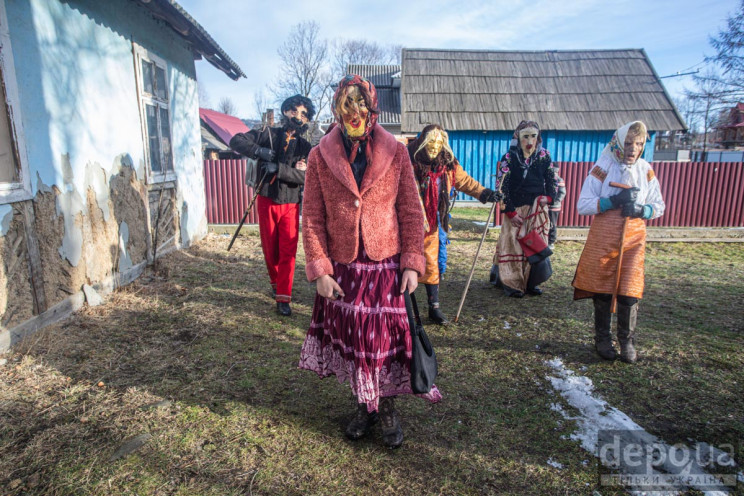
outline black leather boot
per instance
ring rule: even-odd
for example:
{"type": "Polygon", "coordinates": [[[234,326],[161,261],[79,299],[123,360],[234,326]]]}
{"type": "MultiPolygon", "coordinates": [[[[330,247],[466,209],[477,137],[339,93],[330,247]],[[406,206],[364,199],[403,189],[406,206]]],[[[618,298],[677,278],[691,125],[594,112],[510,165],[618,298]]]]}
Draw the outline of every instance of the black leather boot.
{"type": "Polygon", "coordinates": [[[439,325],[447,325],[449,322],[445,316],[441,311],[439,307],[439,297],[438,295],[439,285],[431,284],[425,284],[427,294],[427,298],[429,306],[429,317],[431,321],[439,325]]]}
{"type": "Polygon", "coordinates": [[[635,363],[637,360],[637,353],[634,346],[634,335],[636,327],[638,307],[638,300],[634,298],[622,298],[618,298],[617,315],[617,334],[621,349],[620,354],[620,358],[623,362],[630,363],[635,363]]]}
{"type": "Polygon", "coordinates": [[[398,415],[394,408],[394,397],[385,397],[380,402],[380,411],[379,415],[381,422],[382,437],[385,445],[392,449],[398,448],[402,443],[404,438],[398,415]]]}
{"type": "Polygon", "coordinates": [[[369,413],[367,410],[367,405],[363,403],[357,405],[357,410],[346,428],[345,433],[348,438],[352,440],[357,440],[365,436],[373,425],[376,424],[379,418],[376,411],[369,413]]]}
{"type": "Polygon", "coordinates": [[[280,315],[285,316],[290,316],[291,314],[291,310],[289,302],[277,302],[277,311],[280,315]]]}
{"type": "Polygon", "coordinates": [[[611,295],[597,295],[593,297],[594,305],[595,348],[600,357],[606,360],[615,360],[617,356],[617,352],[612,343],[611,324],[611,295]]]}

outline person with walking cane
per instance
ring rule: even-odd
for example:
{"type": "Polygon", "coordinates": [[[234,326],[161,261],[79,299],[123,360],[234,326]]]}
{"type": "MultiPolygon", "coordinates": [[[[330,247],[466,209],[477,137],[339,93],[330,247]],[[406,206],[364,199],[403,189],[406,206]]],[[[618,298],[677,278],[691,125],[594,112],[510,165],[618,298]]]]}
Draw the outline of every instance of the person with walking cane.
{"type": "MultiPolygon", "coordinates": [[[[383,444],[394,449],[403,443],[403,432],[394,401],[395,396],[412,394],[411,373],[412,344],[404,294],[415,290],[425,267],[423,240],[424,218],[407,149],[377,123],[378,103],[374,84],[357,75],[348,75],[340,81],[332,101],[332,110],[337,123],[322,139],[309,155],[303,211],[303,242],[308,280],[315,283],[317,292],[310,325],[301,351],[299,367],[316,373],[321,377],[336,376],[340,382],[348,381],[355,398],[355,412],[344,432],[349,439],[356,440],[368,434],[375,423],[380,422],[383,444]]],[[[442,398],[435,385],[422,397],[434,403],[442,398]]]]}
{"type": "Polygon", "coordinates": [[[489,281],[497,287],[502,287],[507,296],[521,298],[526,294],[536,296],[544,292],[537,286],[553,275],[549,257],[552,253],[548,246],[548,233],[550,225],[547,208],[556,196],[556,178],[549,153],[543,148],[539,125],[533,121],[523,120],[515,130],[509,150],[498,163],[498,189],[504,194],[502,225],[489,281]]]}
{"type": "Polygon", "coordinates": [[[425,286],[429,308],[429,317],[435,324],[446,325],[448,321],[439,306],[439,289],[440,277],[446,270],[447,257],[446,246],[448,242],[450,206],[458,190],[483,202],[499,202],[501,195],[490,189],[484,187],[465,172],[449,146],[448,135],[442,127],[436,124],[430,124],[425,127],[416,138],[407,146],[424,208],[428,230],[425,234],[424,243],[426,262],[426,272],[418,281],[425,286]]]}
{"type": "Polygon", "coordinates": [[[280,127],[267,128],[236,134],[230,141],[230,147],[237,152],[250,158],[258,160],[258,177],[262,178],[258,192],[257,205],[261,243],[273,294],[279,315],[289,316],[297,247],[299,239],[299,223],[301,190],[305,180],[306,160],[312,146],[302,137],[315,113],[313,102],[301,95],[295,95],[285,100],[281,106],[282,117],[280,127]]]}
{"type": "Polygon", "coordinates": [[[633,364],[637,359],[634,341],[639,301],[643,296],[646,231],[646,221],[663,215],[665,208],[658,181],[650,164],[641,158],[648,136],[645,123],[634,120],[618,129],[583,183],[577,207],[579,214],[594,216],[573,280],[574,299],[592,298],[594,303],[595,348],[600,357],[606,360],[614,360],[618,355],[613,345],[611,329],[612,313],[617,313],[617,336],[620,346],[620,360],[633,364]]]}

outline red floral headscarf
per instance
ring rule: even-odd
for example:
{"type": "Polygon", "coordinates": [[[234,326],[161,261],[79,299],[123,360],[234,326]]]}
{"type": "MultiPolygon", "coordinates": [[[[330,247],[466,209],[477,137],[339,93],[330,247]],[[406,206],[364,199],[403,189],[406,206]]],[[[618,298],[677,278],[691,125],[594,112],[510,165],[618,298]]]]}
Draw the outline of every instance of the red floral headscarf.
{"type": "Polygon", "coordinates": [[[352,142],[352,149],[349,162],[353,163],[358,151],[361,142],[365,142],[365,152],[368,162],[371,158],[371,141],[369,138],[372,130],[377,122],[379,112],[377,95],[375,86],[368,80],[358,75],[351,74],[344,77],[339,83],[332,100],[332,110],[337,123],[346,137],[346,131],[342,117],[339,112],[340,100],[344,97],[346,88],[357,85],[367,105],[368,114],[364,132],[360,137],[348,137],[352,142]]]}

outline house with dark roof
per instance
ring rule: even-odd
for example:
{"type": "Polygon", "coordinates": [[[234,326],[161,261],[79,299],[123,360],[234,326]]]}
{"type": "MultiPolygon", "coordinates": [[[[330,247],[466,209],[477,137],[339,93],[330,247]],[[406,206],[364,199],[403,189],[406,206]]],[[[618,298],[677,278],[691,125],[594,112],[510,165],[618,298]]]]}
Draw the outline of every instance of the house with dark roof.
{"type": "Polygon", "coordinates": [[[663,86],[645,51],[641,49],[610,50],[511,51],[415,49],[403,49],[400,96],[402,133],[416,134],[427,124],[438,123],[448,131],[452,148],[467,171],[486,186],[491,186],[497,161],[507,150],[514,130],[522,119],[534,120],[541,125],[544,146],[557,162],[576,162],[596,160],[616,129],[632,120],[643,120],[649,128],[650,138],[643,157],[652,161],[656,132],[686,129],[686,125],[663,86]]]}
{"type": "Polygon", "coordinates": [[[347,74],[357,74],[371,81],[377,90],[378,102],[378,106],[381,112],[378,118],[378,123],[385,129],[395,135],[400,135],[401,129],[400,85],[401,81],[400,77],[401,69],[401,65],[348,65],[347,74]]]}
{"type": "Polygon", "coordinates": [[[245,74],[206,31],[175,0],[48,0],[37,2],[0,0],[0,100],[0,250],[0,303],[0,351],[7,348],[23,336],[78,309],[93,291],[106,292],[137,277],[152,260],[171,250],[186,247],[207,234],[206,207],[195,60],[203,58],[234,81],[245,74]]]}

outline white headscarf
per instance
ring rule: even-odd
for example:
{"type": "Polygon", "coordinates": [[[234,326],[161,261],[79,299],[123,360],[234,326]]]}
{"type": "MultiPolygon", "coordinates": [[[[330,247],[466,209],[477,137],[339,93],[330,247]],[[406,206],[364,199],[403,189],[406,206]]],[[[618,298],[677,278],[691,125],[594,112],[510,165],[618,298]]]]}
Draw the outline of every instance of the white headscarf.
{"type": "MultiPolygon", "coordinates": [[[[624,168],[629,167],[635,164],[624,164],[624,145],[629,129],[635,124],[639,122],[643,129],[644,147],[645,151],[645,142],[648,137],[647,128],[642,121],[633,121],[624,125],[615,132],[609,143],[604,149],[602,153],[602,157],[607,157],[615,161],[624,168]]],[[[638,160],[642,160],[643,150],[638,160]]]]}

